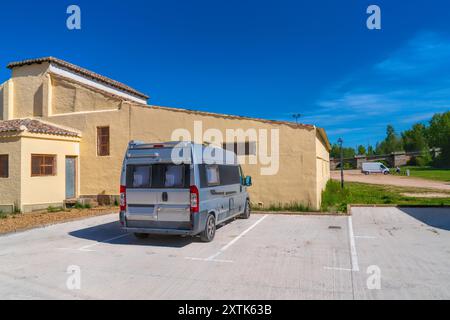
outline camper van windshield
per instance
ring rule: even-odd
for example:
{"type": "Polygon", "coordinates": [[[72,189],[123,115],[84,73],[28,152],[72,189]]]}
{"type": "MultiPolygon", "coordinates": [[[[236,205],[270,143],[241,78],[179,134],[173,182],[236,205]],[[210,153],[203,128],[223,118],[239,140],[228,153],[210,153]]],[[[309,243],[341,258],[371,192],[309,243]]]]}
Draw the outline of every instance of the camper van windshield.
{"type": "Polygon", "coordinates": [[[189,188],[190,178],[190,169],[188,165],[160,164],[156,164],[152,165],[127,165],[127,188],[162,188],[189,188]]]}

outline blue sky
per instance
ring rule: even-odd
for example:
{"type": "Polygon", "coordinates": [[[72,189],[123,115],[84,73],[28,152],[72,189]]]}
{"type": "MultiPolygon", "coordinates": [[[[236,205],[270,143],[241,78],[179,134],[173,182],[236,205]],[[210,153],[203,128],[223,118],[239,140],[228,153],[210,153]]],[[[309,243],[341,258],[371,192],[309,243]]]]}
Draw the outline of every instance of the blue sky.
{"type": "MultiPolygon", "coordinates": [[[[2,2],[0,25],[2,31],[1,62],[4,66],[11,61],[50,55],[64,59],[125,83],[150,95],[152,104],[281,120],[292,120],[291,113],[301,113],[304,117],[299,121],[325,127],[332,143],[342,136],[348,146],[372,144],[384,137],[386,124],[392,123],[399,132],[417,121],[427,122],[433,113],[450,110],[450,5],[448,1],[323,0],[299,1],[202,0],[176,1],[48,1],[2,2]],[[71,4],[80,5],[82,13],[82,30],[70,31],[66,28],[66,7],[71,4]],[[382,11],[382,30],[369,31],[366,27],[366,8],[371,4],[378,4],[382,11]]],[[[0,82],[9,78],[9,69],[0,68],[0,82]]]]}

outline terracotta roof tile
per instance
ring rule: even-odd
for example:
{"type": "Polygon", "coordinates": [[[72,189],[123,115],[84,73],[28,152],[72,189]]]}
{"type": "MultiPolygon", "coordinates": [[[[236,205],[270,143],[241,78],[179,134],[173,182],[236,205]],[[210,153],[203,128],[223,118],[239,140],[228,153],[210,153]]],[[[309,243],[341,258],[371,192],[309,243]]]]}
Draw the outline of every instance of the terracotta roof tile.
{"type": "Polygon", "coordinates": [[[10,69],[21,66],[46,62],[54,64],[89,78],[99,81],[116,88],[122,90],[126,92],[144,99],[148,99],[150,97],[124,84],[114,80],[78,66],[63,60],[53,57],[42,57],[44,58],[31,59],[9,63],[7,66],[10,69]]]}
{"type": "Polygon", "coordinates": [[[0,133],[5,132],[15,132],[28,131],[28,132],[45,134],[58,135],[76,137],[80,137],[80,133],[73,131],[68,130],[54,125],[37,120],[33,119],[15,119],[13,120],[0,121],[0,133]]]}
{"type": "Polygon", "coordinates": [[[149,105],[151,108],[183,113],[215,117],[219,118],[241,120],[247,120],[260,122],[269,124],[278,125],[286,125],[292,128],[305,128],[314,129],[315,127],[314,125],[278,120],[274,120],[259,118],[250,117],[244,116],[223,114],[204,111],[186,109],[170,107],[163,106],[149,105]]]}

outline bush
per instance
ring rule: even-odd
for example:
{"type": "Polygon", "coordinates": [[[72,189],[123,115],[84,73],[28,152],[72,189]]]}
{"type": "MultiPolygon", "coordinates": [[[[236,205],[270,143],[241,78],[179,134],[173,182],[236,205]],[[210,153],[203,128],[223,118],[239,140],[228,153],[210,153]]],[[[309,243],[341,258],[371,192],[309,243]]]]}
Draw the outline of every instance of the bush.
{"type": "Polygon", "coordinates": [[[6,219],[8,215],[2,211],[0,209],[0,219],[6,219]]]}
{"type": "Polygon", "coordinates": [[[429,149],[424,149],[421,151],[421,155],[415,158],[416,165],[421,167],[425,167],[430,165],[432,163],[432,159],[433,160],[430,152],[429,149]]]}
{"type": "Polygon", "coordinates": [[[325,191],[323,191],[322,196],[322,200],[321,211],[326,212],[326,211],[333,212],[347,212],[347,204],[346,200],[349,195],[349,190],[346,188],[342,189],[339,181],[330,180],[327,184],[325,191]]]}
{"type": "Polygon", "coordinates": [[[77,202],[74,206],[74,208],[79,209],[90,209],[92,208],[91,204],[88,203],[84,204],[83,204],[79,202],[77,202]]]}
{"type": "Polygon", "coordinates": [[[53,213],[63,211],[63,208],[61,207],[57,207],[49,206],[47,209],[47,210],[49,213],[53,213]]]}

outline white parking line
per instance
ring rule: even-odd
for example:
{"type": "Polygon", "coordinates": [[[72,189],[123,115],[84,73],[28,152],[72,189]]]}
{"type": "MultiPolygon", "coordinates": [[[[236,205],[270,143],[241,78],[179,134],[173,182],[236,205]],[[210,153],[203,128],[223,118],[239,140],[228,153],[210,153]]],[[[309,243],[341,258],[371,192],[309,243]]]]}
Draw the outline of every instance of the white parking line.
{"type": "Polygon", "coordinates": [[[348,268],[332,267],[324,267],[325,270],[331,270],[342,271],[346,271],[351,272],[355,270],[353,270],[348,268]]]}
{"type": "Polygon", "coordinates": [[[95,250],[88,249],[94,247],[103,243],[111,241],[125,237],[131,235],[127,233],[128,234],[123,234],[115,237],[97,242],[93,244],[84,246],[78,249],[79,251],[86,252],[92,252],[95,250]]]}
{"type": "MultiPolygon", "coordinates": [[[[345,271],[352,272],[358,272],[359,270],[358,258],[356,249],[354,232],[353,231],[353,227],[352,218],[350,215],[348,218],[348,228],[349,236],[350,248],[351,264],[352,268],[331,267],[325,266],[324,269],[327,270],[345,271]]],[[[365,237],[363,238],[367,238],[369,237],[365,237]]]]}
{"type": "Polygon", "coordinates": [[[185,259],[196,261],[209,261],[221,263],[234,263],[234,261],[230,260],[211,259],[207,258],[197,258],[189,257],[185,257],[185,259]]]}
{"type": "Polygon", "coordinates": [[[258,220],[252,225],[224,246],[217,252],[209,257],[205,259],[199,258],[186,257],[186,259],[193,260],[207,261],[224,262],[233,262],[229,260],[220,260],[214,259],[219,256],[235,243],[241,238],[255,227],[267,217],[267,215],[264,215],[263,217],[258,220]]]}
{"type": "Polygon", "coordinates": [[[355,235],[354,238],[357,239],[377,239],[377,237],[373,236],[361,236],[355,235]]]}
{"type": "Polygon", "coordinates": [[[359,267],[357,253],[356,248],[354,235],[353,228],[352,218],[350,215],[348,218],[348,225],[350,244],[351,256],[352,270],[355,271],[359,271],[359,267]]]}

